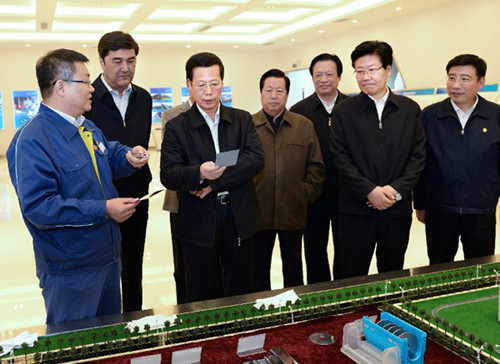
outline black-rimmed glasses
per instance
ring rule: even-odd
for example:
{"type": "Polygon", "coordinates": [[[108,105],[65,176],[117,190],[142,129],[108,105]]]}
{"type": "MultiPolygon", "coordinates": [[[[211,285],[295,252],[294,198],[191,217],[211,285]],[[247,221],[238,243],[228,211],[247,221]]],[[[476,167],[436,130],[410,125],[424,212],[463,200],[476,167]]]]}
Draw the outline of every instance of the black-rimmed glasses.
{"type": "MultiPolygon", "coordinates": [[[[61,81],[69,83],[80,83],[85,84],[89,86],[91,85],[91,81],[89,80],[81,80],[67,79],[65,80],[61,80],[61,81]]],[[[57,82],[59,80],[54,80],[52,84],[54,86],[57,82]]]]}

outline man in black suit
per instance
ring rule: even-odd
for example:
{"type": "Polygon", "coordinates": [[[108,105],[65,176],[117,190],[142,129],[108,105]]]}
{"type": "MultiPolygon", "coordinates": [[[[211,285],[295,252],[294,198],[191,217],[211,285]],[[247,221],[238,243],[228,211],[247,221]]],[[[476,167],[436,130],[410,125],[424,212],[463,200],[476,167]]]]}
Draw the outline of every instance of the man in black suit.
{"type": "Polygon", "coordinates": [[[368,274],[372,256],[376,252],[378,273],[402,269],[409,238],[412,217],[411,194],[425,166],[425,136],[420,116],[421,112],[417,103],[407,97],[396,95],[386,85],[392,70],[393,50],[388,43],[380,41],[366,41],[359,44],[351,54],[351,61],[356,79],[361,92],[338,105],[333,112],[331,137],[332,157],[340,182],[339,207],[339,219],[342,267],[341,279],[368,274]]]}
{"type": "Polygon", "coordinates": [[[261,143],[249,113],[245,111],[223,106],[220,102],[224,72],[223,64],[216,55],[209,53],[197,53],[186,62],[187,86],[196,103],[191,108],[166,124],[162,145],[160,178],[166,188],[177,191],[179,202],[176,230],[176,238],[181,242],[185,268],[186,290],[186,302],[196,301],[246,293],[252,291],[252,237],[261,227],[262,220],[252,177],[263,168],[264,155],[261,143]],[[232,167],[215,165],[216,153],[239,150],[237,162],[232,167]]]}
{"type": "MultiPolygon", "coordinates": [[[[85,115],[97,125],[104,133],[107,139],[111,141],[117,141],[128,146],[140,145],[147,149],[149,144],[152,118],[152,100],[150,94],[144,89],[132,83],[134,75],[139,49],[138,45],[129,34],[119,31],[103,34],[98,44],[99,60],[103,73],[95,79],[92,85],[95,89],[92,98],[92,110],[85,115]]],[[[121,254],[122,270],[121,271],[123,312],[142,310],[142,266],[148,216],[148,200],[138,205],[134,214],[131,218],[119,225],[122,235],[121,254]]],[[[148,193],[149,184],[152,178],[149,166],[147,165],[129,177],[113,181],[121,197],[141,197],[148,193]]]]}
{"type": "Polygon", "coordinates": [[[323,53],[315,57],[311,62],[309,70],[314,84],[315,92],[308,97],[292,106],[290,111],[303,115],[313,122],[318,137],[323,158],[325,164],[326,174],[321,195],[308,209],[307,225],[304,234],[304,247],[307,270],[307,278],[308,284],[331,280],[330,269],[327,250],[329,237],[330,221],[333,236],[334,250],[333,277],[338,277],[340,273],[340,243],[338,237],[338,181],[332,163],[329,146],[329,136],[333,107],[349,97],[337,90],[343,68],[342,63],[338,56],[334,54],[323,53]]]}

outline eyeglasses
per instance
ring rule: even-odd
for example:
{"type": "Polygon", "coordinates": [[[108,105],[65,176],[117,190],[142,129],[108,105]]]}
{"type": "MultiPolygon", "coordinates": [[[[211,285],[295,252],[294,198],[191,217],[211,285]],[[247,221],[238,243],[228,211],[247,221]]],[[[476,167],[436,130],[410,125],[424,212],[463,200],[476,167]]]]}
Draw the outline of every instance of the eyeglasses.
{"type": "MultiPolygon", "coordinates": [[[[67,79],[65,80],[61,80],[61,81],[69,83],[79,83],[86,84],[88,86],[92,85],[90,80],[79,80],[67,79]]],[[[54,80],[52,84],[54,86],[57,82],[59,80],[54,80]]]]}
{"type": "Polygon", "coordinates": [[[191,80],[191,84],[193,88],[195,88],[196,91],[201,92],[205,91],[205,90],[209,85],[211,89],[217,90],[221,88],[222,86],[222,82],[220,81],[212,81],[207,83],[205,82],[201,82],[194,84],[193,84],[191,80]]]}
{"type": "Polygon", "coordinates": [[[459,83],[463,83],[462,84],[471,82],[474,79],[470,76],[466,75],[449,75],[446,77],[447,81],[454,82],[459,81],[459,83]]]}
{"type": "Polygon", "coordinates": [[[376,67],[365,69],[367,70],[356,70],[352,73],[357,77],[362,77],[366,75],[374,76],[377,72],[379,70],[385,67],[381,66],[377,68],[374,68],[376,67]]]}

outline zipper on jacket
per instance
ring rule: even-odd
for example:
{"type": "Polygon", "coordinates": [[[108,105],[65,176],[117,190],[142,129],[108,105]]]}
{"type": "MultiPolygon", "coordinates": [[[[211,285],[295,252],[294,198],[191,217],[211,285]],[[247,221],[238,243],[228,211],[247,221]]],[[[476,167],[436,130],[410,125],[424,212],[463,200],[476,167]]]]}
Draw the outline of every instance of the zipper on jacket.
{"type": "Polygon", "coordinates": [[[331,127],[331,117],[329,117],[328,124],[329,127],[331,127]]]}
{"type": "Polygon", "coordinates": [[[379,130],[382,130],[382,121],[380,120],[378,124],[379,128],[379,130]]]}
{"type": "Polygon", "coordinates": [[[237,237],[238,245],[239,248],[241,245],[241,238],[239,237],[237,237]]]}
{"type": "Polygon", "coordinates": [[[123,127],[127,128],[125,127],[127,127],[125,119],[123,119],[123,127]]]}
{"type": "Polygon", "coordinates": [[[459,177],[460,175],[459,182],[460,180],[459,189],[459,215],[462,215],[463,191],[463,169],[464,149],[464,137],[465,131],[464,127],[462,127],[461,132],[462,137],[461,140],[460,161],[460,172],[459,177]]]}

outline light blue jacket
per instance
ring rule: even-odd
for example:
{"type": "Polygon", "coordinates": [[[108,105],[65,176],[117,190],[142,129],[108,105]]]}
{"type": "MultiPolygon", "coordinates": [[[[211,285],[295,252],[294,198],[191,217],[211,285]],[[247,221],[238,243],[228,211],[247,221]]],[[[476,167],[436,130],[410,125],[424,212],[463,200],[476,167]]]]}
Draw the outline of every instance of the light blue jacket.
{"type": "Polygon", "coordinates": [[[85,273],[99,269],[119,260],[121,236],[118,223],[106,217],[105,209],[106,201],[119,196],[112,183],[113,179],[129,175],[137,170],[126,159],[125,154],[131,149],[116,142],[108,142],[101,131],[90,120],[85,120],[83,124],[87,129],[93,131],[94,149],[102,186],[99,184],[90,155],[76,127],[49,108],[42,104],[37,115],[18,131],[10,144],[7,155],[10,176],[17,193],[24,221],[33,238],[37,275],[42,273],[55,274],[85,273]]]}

